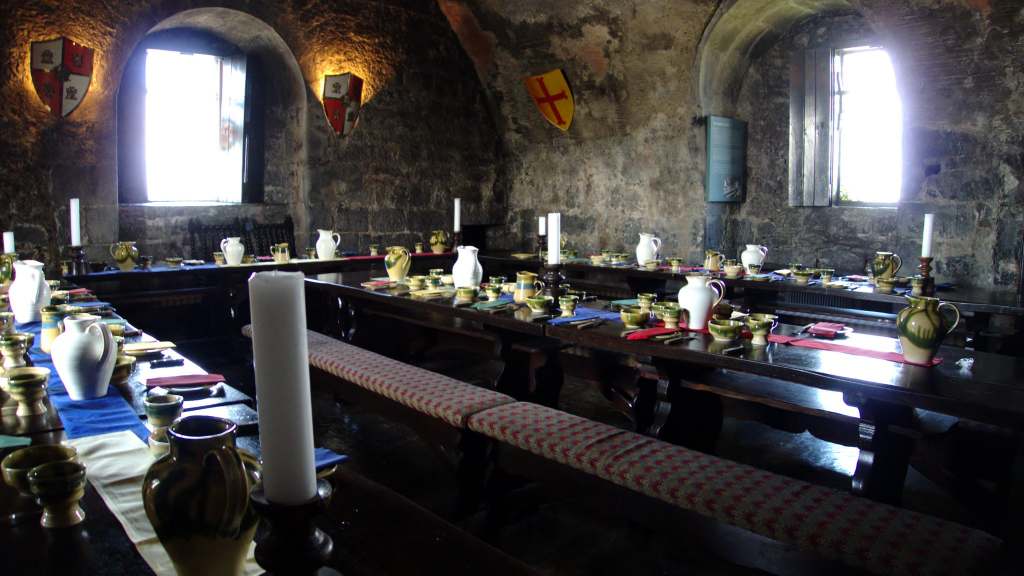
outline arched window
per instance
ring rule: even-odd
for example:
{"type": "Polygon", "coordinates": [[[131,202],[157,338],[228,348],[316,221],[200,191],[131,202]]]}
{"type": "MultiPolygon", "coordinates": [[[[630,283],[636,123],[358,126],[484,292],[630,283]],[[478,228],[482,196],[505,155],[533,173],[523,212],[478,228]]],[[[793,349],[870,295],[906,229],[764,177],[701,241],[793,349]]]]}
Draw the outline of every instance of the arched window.
{"type": "Polygon", "coordinates": [[[258,84],[259,66],[255,57],[207,32],[177,29],[153,33],[144,39],[129,58],[118,94],[118,151],[119,201],[126,203],[193,204],[254,202],[262,200],[262,113],[252,113],[261,109],[262,99],[258,84]]]}

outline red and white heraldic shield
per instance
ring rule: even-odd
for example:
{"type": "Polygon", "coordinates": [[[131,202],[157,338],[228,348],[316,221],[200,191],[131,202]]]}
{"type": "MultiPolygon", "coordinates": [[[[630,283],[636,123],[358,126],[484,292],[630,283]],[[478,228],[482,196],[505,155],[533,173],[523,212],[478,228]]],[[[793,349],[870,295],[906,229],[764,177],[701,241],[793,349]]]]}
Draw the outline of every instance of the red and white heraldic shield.
{"type": "Polygon", "coordinates": [[[348,73],[337,75],[328,75],[324,77],[323,94],[323,104],[327,118],[335,133],[344,136],[350,134],[356,125],[361,104],[361,99],[363,80],[354,74],[348,73]]]}
{"type": "Polygon", "coordinates": [[[66,38],[59,38],[51,40],[31,43],[31,75],[38,95],[56,117],[65,117],[78,107],[85,97],[89,87],[93,70],[94,50],[76,43],[66,38]]]}

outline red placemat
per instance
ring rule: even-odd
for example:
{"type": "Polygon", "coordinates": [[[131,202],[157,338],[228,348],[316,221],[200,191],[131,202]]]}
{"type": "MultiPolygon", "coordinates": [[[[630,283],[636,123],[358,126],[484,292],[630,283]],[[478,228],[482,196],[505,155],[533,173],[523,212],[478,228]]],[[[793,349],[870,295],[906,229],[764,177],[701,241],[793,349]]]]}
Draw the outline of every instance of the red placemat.
{"type": "Polygon", "coordinates": [[[352,256],[344,257],[345,260],[351,260],[355,261],[364,260],[368,260],[383,259],[384,255],[380,254],[375,256],[368,255],[352,256]]]}
{"type": "Polygon", "coordinates": [[[899,352],[887,352],[846,345],[831,341],[825,341],[813,338],[786,336],[771,334],[768,338],[769,342],[778,343],[821,350],[834,351],[854,355],[880,359],[919,366],[934,366],[942,363],[942,358],[934,357],[929,364],[921,364],[909,361],[899,352]]]}
{"type": "Polygon", "coordinates": [[[163,387],[190,386],[195,386],[214,385],[225,380],[222,374],[203,374],[201,375],[187,375],[164,377],[157,377],[146,379],[146,388],[163,387]]]}

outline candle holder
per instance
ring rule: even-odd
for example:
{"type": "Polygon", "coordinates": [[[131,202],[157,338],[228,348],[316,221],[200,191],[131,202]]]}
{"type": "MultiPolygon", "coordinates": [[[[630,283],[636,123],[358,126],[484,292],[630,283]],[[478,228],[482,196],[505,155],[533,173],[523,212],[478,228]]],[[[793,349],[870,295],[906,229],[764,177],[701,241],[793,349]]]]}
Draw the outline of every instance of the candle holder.
{"type": "Polygon", "coordinates": [[[543,262],[544,254],[546,250],[546,235],[539,234],[536,238],[535,252],[543,262]]]}
{"type": "Polygon", "coordinates": [[[313,523],[315,516],[325,510],[331,498],[332,488],[326,480],[320,479],[317,483],[317,493],[310,501],[296,505],[282,505],[267,500],[261,483],[250,493],[250,501],[254,509],[265,523],[257,533],[255,555],[256,562],[271,574],[340,574],[332,569],[325,567],[330,560],[333,549],[333,540],[313,523]]]}
{"type": "Polygon", "coordinates": [[[927,296],[934,296],[935,292],[935,282],[934,277],[931,277],[933,257],[920,257],[920,263],[919,268],[920,274],[923,280],[922,289],[922,295],[927,296]]]}
{"type": "Polygon", "coordinates": [[[559,297],[563,295],[561,288],[565,278],[560,270],[562,265],[558,264],[553,265],[549,264],[543,269],[542,280],[544,284],[543,295],[552,297],[552,306],[557,306],[559,297]]]}
{"type": "Polygon", "coordinates": [[[457,249],[462,243],[462,231],[454,231],[452,235],[452,239],[453,245],[452,252],[457,251],[457,249]]]}
{"type": "Polygon", "coordinates": [[[84,275],[89,273],[89,266],[82,246],[69,246],[68,250],[71,256],[71,267],[69,271],[71,276],[75,276],[84,275]]]}

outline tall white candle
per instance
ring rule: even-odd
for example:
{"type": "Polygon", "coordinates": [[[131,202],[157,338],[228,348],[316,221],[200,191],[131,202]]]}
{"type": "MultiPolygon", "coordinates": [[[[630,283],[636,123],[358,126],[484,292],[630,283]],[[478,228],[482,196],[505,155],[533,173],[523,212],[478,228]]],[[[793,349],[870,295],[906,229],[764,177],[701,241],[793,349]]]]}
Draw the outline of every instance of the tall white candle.
{"type": "Polygon", "coordinates": [[[316,483],[304,292],[304,275],[300,272],[267,271],[253,274],[249,280],[253,356],[262,459],[262,480],[266,497],[271,502],[286,505],[300,504],[312,500],[316,491],[316,483]]]}
{"type": "Polygon", "coordinates": [[[538,236],[546,236],[546,218],[543,216],[539,217],[538,230],[538,236]]]}
{"type": "Polygon", "coordinates": [[[77,198],[71,198],[70,201],[69,213],[70,217],[70,224],[71,246],[81,246],[80,210],[80,200],[77,198]]]}
{"type": "Polygon", "coordinates": [[[14,231],[4,231],[3,234],[3,243],[4,253],[10,254],[15,252],[15,248],[14,231]]]}
{"type": "Polygon", "coordinates": [[[934,214],[925,214],[924,221],[922,244],[922,250],[921,257],[931,257],[932,251],[932,243],[934,219],[934,214]]]}
{"type": "Polygon", "coordinates": [[[453,231],[457,232],[461,231],[461,198],[454,198],[454,218],[453,231]]]}
{"type": "Polygon", "coordinates": [[[560,213],[549,213],[547,219],[547,245],[548,249],[547,262],[550,265],[556,265],[560,264],[560,213]]]}

